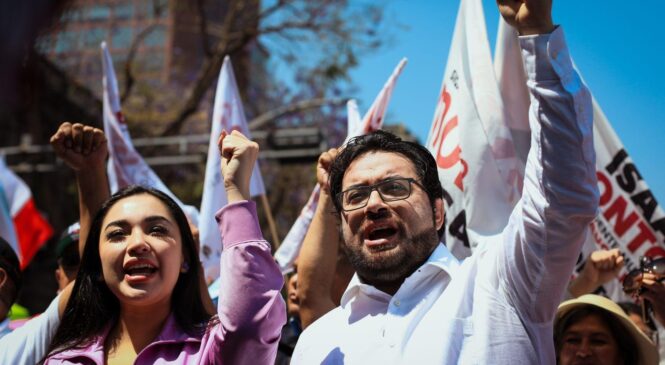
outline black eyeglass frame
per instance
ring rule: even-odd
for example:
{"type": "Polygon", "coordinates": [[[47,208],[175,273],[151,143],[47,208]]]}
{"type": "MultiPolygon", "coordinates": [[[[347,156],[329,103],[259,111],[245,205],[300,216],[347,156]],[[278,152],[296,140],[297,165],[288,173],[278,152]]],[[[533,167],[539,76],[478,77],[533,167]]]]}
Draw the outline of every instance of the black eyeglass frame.
{"type": "Polygon", "coordinates": [[[341,192],[336,195],[336,199],[343,211],[348,212],[357,210],[366,207],[371,196],[372,191],[376,190],[383,201],[387,203],[390,202],[404,200],[409,198],[413,191],[412,184],[414,184],[426,191],[425,187],[417,180],[413,178],[401,177],[393,177],[381,181],[375,184],[364,186],[358,186],[350,188],[341,192]],[[408,193],[405,197],[399,198],[387,198],[380,192],[382,191],[378,188],[384,185],[396,181],[408,181],[408,193]],[[359,190],[368,191],[367,197],[363,204],[357,207],[350,209],[345,209],[344,205],[344,195],[350,191],[356,191],[359,190]]]}

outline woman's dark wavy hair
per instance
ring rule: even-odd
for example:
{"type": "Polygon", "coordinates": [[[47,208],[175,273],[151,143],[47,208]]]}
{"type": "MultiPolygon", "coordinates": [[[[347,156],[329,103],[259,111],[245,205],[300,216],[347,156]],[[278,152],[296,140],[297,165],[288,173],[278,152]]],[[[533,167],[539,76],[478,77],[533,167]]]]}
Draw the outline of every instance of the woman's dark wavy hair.
{"type": "Polygon", "coordinates": [[[596,315],[601,321],[607,325],[618,346],[618,353],[623,357],[623,364],[629,365],[638,363],[639,359],[638,347],[630,333],[618,319],[613,314],[606,310],[593,305],[585,305],[572,309],[556,321],[554,328],[554,340],[557,365],[559,362],[559,356],[564,344],[563,339],[565,332],[569,327],[590,316],[596,315]]]}
{"type": "MultiPolygon", "coordinates": [[[[186,216],[175,201],[161,191],[141,186],[131,186],[117,192],[104,203],[92,221],[75,284],[59,326],[49,348],[49,355],[70,349],[88,346],[95,336],[99,335],[110,323],[118,320],[120,309],[119,301],[103,281],[101,261],[99,251],[99,241],[102,229],[102,223],[110,208],[123,199],[135,195],[148,194],[160,200],[168,208],[175,220],[181,233],[183,255],[190,268],[187,272],[180,274],[171,296],[171,307],[177,323],[182,329],[191,335],[199,335],[204,332],[211,317],[206,311],[201,298],[199,288],[198,252],[186,216]]],[[[166,268],[179,270],[181,268],[166,268]]]]}
{"type": "MultiPolygon", "coordinates": [[[[345,173],[351,163],[356,159],[369,152],[388,152],[400,154],[410,160],[429,198],[433,211],[436,199],[443,199],[444,192],[439,179],[436,162],[433,156],[425,147],[413,142],[405,141],[391,133],[382,130],[378,130],[368,134],[352,138],[340,152],[335,159],[330,167],[329,182],[335,208],[339,212],[343,212],[339,195],[342,190],[342,181],[345,173]]],[[[438,232],[441,237],[444,226],[438,232]]]]}

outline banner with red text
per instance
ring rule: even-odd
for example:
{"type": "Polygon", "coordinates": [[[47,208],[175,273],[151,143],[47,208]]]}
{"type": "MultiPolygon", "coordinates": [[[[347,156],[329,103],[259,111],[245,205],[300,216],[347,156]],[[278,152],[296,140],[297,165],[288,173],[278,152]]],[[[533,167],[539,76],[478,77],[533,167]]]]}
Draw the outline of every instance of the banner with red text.
{"type": "Polygon", "coordinates": [[[513,207],[520,197],[522,174],[509,129],[505,125],[504,107],[494,74],[481,0],[462,0],[460,6],[438,102],[426,146],[435,158],[444,192],[446,216],[445,242],[451,252],[458,258],[469,256],[482,237],[500,233],[506,225],[513,207]]]}
{"type": "MultiPolygon", "coordinates": [[[[620,283],[621,277],[631,270],[639,267],[639,261],[641,256],[660,257],[665,256],[665,212],[656,200],[595,99],[593,103],[594,127],[594,141],[598,181],[600,194],[600,213],[590,226],[590,233],[581,253],[577,269],[581,269],[586,258],[593,250],[619,248],[625,257],[625,267],[617,281],[610,282],[600,289],[613,300],[624,300],[620,283]]],[[[495,59],[495,68],[504,100],[509,112],[510,118],[507,123],[512,130],[516,130],[512,137],[517,141],[528,126],[528,91],[526,87],[526,80],[516,31],[500,20],[495,59]]],[[[526,153],[515,143],[521,157],[525,159],[526,153]]]]}
{"type": "Polygon", "coordinates": [[[198,225],[198,210],[194,207],[183,204],[166,186],[144,160],[134,147],[121,110],[117,82],[112,61],[105,42],[101,43],[101,54],[103,69],[103,116],[104,130],[108,143],[109,156],[107,171],[111,194],[129,185],[135,184],[155,188],[165,193],[175,200],[194,224],[198,225]]]}
{"type": "MultiPolygon", "coordinates": [[[[621,275],[640,267],[639,263],[642,256],[655,257],[665,257],[665,212],[659,204],[615,133],[596,101],[594,100],[594,140],[597,159],[597,172],[600,194],[600,213],[591,225],[591,233],[589,239],[596,247],[606,249],[619,248],[624,255],[625,267],[621,275]]],[[[614,290],[606,289],[607,294],[613,297],[619,295],[617,286],[613,286],[614,290]]]]}
{"type": "MultiPolygon", "coordinates": [[[[365,134],[381,128],[384,120],[384,116],[396,82],[403,69],[407,61],[405,57],[398,64],[375,99],[370,108],[360,123],[357,104],[353,101],[347,102],[347,123],[348,129],[345,143],[352,137],[365,134]]],[[[318,203],[318,198],[320,191],[320,187],[317,183],[307,203],[299,216],[274,256],[280,268],[284,274],[289,272],[293,269],[293,265],[300,251],[301,246],[316,210],[318,203]]]]}

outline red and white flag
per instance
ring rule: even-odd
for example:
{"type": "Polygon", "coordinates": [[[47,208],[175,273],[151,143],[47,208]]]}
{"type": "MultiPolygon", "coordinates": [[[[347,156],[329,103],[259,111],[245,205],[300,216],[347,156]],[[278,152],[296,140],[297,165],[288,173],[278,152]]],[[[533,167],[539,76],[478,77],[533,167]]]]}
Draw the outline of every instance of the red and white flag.
{"type": "MultiPolygon", "coordinates": [[[[368,111],[360,123],[358,123],[359,117],[358,108],[354,101],[347,102],[347,125],[349,128],[346,139],[344,143],[348,142],[350,138],[372,132],[381,128],[384,120],[384,116],[396,82],[403,69],[407,61],[404,57],[398,64],[379,93],[368,111]]],[[[317,184],[314,189],[300,215],[285,238],[274,256],[284,275],[293,269],[293,264],[299,253],[301,246],[317,207],[320,190],[320,186],[317,184]]]]}
{"type": "Polygon", "coordinates": [[[53,229],[43,216],[39,213],[33,201],[31,192],[27,184],[7,167],[4,158],[0,158],[0,234],[15,250],[20,260],[22,269],[26,267],[42,245],[46,243],[53,233],[53,229]]]}
{"type": "MultiPolygon", "coordinates": [[[[234,75],[230,58],[227,56],[224,60],[219,76],[215,97],[212,120],[209,147],[201,206],[201,215],[199,228],[201,247],[200,257],[208,280],[215,280],[219,275],[219,265],[222,249],[222,240],[214,214],[228,203],[220,168],[221,164],[220,154],[217,142],[222,130],[230,132],[235,129],[251,139],[242,103],[234,75]]],[[[265,189],[258,162],[254,167],[250,183],[250,192],[252,196],[265,195],[265,189]]]]}
{"type": "MultiPolygon", "coordinates": [[[[585,245],[588,252],[593,248],[611,249],[618,248],[624,255],[625,265],[621,275],[640,268],[640,258],[644,256],[654,258],[665,257],[665,212],[652,193],[605,116],[594,99],[594,139],[597,173],[600,195],[600,213],[591,225],[591,232],[585,245]]],[[[623,297],[620,280],[605,284],[605,291],[612,299],[619,300],[623,297]]]]}
{"type": "MultiPolygon", "coordinates": [[[[583,248],[582,258],[586,258],[593,250],[618,248],[624,254],[625,266],[618,279],[631,270],[639,268],[639,261],[642,256],[657,257],[665,257],[665,212],[658,203],[596,101],[595,99],[593,103],[594,133],[594,146],[596,154],[596,165],[600,196],[600,213],[590,226],[590,233],[583,248]]],[[[508,121],[510,128],[518,131],[514,136],[529,130],[528,121],[528,107],[529,99],[524,69],[516,31],[501,20],[497,40],[495,59],[496,73],[508,113],[511,117],[508,121]]],[[[620,280],[615,280],[605,285],[603,289],[606,295],[615,300],[620,301],[625,299],[621,289],[620,280]]],[[[583,260],[579,262],[578,269],[582,267],[583,260]]],[[[521,150],[517,145],[516,137],[516,149],[521,150]]]]}
{"type": "Polygon", "coordinates": [[[446,219],[445,242],[451,252],[458,258],[463,258],[471,254],[473,248],[481,241],[480,237],[500,233],[506,225],[513,207],[519,198],[521,176],[520,168],[510,132],[504,123],[505,113],[500,93],[494,74],[481,0],[462,0],[460,5],[439,99],[426,146],[435,157],[441,182],[445,191],[446,219]]]}
{"type": "Polygon", "coordinates": [[[129,185],[136,184],[157,189],[165,193],[175,200],[194,224],[198,224],[198,212],[196,208],[183,204],[166,186],[144,160],[134,147],[128,129],[121,111],[117,82],[112,61],[105,42],[101,43],[101,53],[103,68],[103,115],[104,129],[108,142],[109,156],[107,171],[111,194],[129,185]]]}

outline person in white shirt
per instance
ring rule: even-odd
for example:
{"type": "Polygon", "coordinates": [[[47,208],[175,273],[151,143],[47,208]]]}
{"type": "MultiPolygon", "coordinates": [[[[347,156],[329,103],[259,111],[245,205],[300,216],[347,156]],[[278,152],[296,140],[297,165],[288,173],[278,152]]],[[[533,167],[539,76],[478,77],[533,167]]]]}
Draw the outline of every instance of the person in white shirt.
{"type": "MultiPolygon", "coordinates": [[[[526,168],[522,197],[513,211],[506,227],[500,234],[485,237],[472,256],[460,264],[440,241],[438,232],[444,224],[444,209],[435,160],[423,146],[403,141],[389,133],[377,132],[354,139],[338,154],[330,166],[320,163],[318,168],[329,171],[329,186],[322,188],[322,193],[336,209],[344,250],[356,273],[337,307],[311,323],[301,335],[292,360],[296,364],[555,364],[552,322],[585,237],[587,228],[597,212],[598,196],[592,135],[592,112],[590,95],[573,68],[565,43],[562,29],[553,25],[551,18],[551,1],[499,1],[498,5],[503,17],[521,33],[520,41],[531,97],[530,117],[531,145],[526,168]]],[[[310,255],[321,262],[305,262],[301,251],[299,279],[301,314],[311,299],[306,288],[316,287],[316,268],[333,267],[322,255],[310,255]]],[[[315,226],[322,231],[311,235],[321,243],[333,238],[321,233],[335,228],[315,226]]]]}
{"type": "Polygon", "coordinates": [[[22,276],[18,257],[9,243],[4,238],[0,237],[0,338],[11,332],[9,325],[9,313],[10,309],[18,297],[22,282],[22,276]]]}
{"type": "Polygon", "coordinates": [[[0,339],[0,364],[25,365],[31,365],[39,363],[47,354],[48,347],[60,323],[59,304],[61,296],[56,296],[51,303],[45,312],[30,320],[26,323],[0,339]]]}

